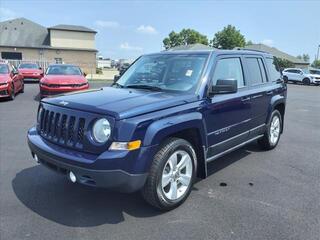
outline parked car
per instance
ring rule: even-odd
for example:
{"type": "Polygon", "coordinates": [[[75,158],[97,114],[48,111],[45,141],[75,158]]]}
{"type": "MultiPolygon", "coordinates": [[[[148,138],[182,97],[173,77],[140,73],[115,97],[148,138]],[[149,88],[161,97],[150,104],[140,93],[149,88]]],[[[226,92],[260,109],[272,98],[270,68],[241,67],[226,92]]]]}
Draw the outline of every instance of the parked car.
{"type": "Polygon", "coordinates": [[[16,94],[20,92],[23,93],[24,91],[24,81],[23,77],[15,68],[15,67],[7,63],[0,62],[0,98],[9,98],[12,100],[14,100],[16,94]]]}
{"type": "Polygon", "coordinates": [[[181,204],[189,195],[196,177],[207,178],[207,164],[215,159],[256,140],[263,149],[269,150],[277,147],[283,128],[287,90],[272,56],[263,52],[239,50],[216,50],[194,51],[180,51],[164,52],[142,56],[130,67],[112,87],[107,87],[83,93],[76,93],[45,99],[40,102],[37,119],[37,124],[28,131],[28,142],[32,155],[36,161],[58,172],[66,174],[70,181],[90,186],[111,188],[118,191],[129,192],[140,190],[146,201],[159,209],[169,210],[181,204]]]}
{"type": "Polygon", "coordinates": [[[84,74],[78,66],[67,64],[53,64],[48,67],[44,76],[40,81],[40,96],[41,98],[49,96],[68,92],[75,91],[85,90],[89,88],[89,84],[84,74]]]}
{"type": "Polygon", "coordinates": [[[282,71],[284,81],[287,82],[301,83],[305,85],[315,84],[319,84],[320,77],[319,75],[311,74],[309,70],[307,69],[291,68],[287,68],[282,71]]]}
{"type": "Polygon", "coordinates": [[[314,77],[314,84],[319,85],[320,85],[320,69],[309,69],[310,75],[311,73],[314,77]]]}
{"type": "Polygon", "coordinates": [[[38,82],[43,76],[44,74],[42,69],[38,64],[34,63],[21,63],[18,67],[18,71],[23,75],[24,79],[24,81],[34,81],[38,82]]]}

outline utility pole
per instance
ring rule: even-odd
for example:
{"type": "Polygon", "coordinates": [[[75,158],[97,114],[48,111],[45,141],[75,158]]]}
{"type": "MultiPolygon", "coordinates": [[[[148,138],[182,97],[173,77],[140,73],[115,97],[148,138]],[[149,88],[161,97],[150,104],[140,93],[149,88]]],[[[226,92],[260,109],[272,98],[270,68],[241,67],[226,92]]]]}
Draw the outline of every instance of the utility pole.
{"type": "Polygon", "coordinates": [[[319,53],[320,45],[319,43],[318,47],[316,60],[319,60],[319,53]]]}

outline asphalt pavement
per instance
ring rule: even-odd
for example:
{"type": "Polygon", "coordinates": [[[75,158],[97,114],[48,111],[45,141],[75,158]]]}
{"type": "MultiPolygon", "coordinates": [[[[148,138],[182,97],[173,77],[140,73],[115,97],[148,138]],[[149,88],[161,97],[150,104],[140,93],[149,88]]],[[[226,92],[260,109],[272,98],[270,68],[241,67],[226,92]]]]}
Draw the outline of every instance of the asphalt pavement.
{"type": "MultiPolygon", "coordinates": [[[[18,95],[14,101],[0,101],[0,240],[20,240],[24,239],[41,240],[62,240],[129,239],[211,239],[278,240],[287,239],[320,240],[320,87],[312,86],[288,85],[288,95],[284,133],[277,148],[271,151],[261,151],[255,143],[234,152],[209,164],[209,177],[196,183],[190,196],[184,204],[175,210],[164,213],[154,209],[145,203],[139,193],[131,194],[124,194],[73,184],[65,178],[35,163],[32,159],[26,140],[26,132],[36,122],[38,84],[26,84],[24,93],[18,95]]],[[[96,88],[105,84],[90,84],[96,88]]]]}

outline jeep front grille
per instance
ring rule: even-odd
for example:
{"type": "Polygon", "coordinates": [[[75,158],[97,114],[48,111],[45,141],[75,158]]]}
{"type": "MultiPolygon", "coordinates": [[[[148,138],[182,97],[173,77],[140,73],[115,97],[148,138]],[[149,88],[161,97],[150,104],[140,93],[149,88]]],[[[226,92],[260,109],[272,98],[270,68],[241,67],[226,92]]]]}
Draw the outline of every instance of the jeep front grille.
{"type": "Polygon", "coordinates": [[[81,148],[83,147],[85,120],[84,118],[69,115],[53,111],[47,110],[43,108],[40,113],[39,111],[40,116],[39,121],[39,132],[42,137],[48,140],[64,145],[71,147],[81,148]]]}

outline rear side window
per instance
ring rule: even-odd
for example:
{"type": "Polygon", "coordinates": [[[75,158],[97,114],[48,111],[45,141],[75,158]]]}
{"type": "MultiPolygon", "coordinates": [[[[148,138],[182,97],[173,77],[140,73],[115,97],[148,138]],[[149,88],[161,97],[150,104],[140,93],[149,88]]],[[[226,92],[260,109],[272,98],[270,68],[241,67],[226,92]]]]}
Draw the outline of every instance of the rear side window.
{"type": "Polygon", "coordinates": [[[278,66],[275,61],[275,58],[266,58],[266,62],[267,66],[270,76],[270,80],[274,82],[280,79],[281,79],[281,75],[280,70],[278,66]]]}
{"type": "Polygon", "coordinates": [[[247,64],[249,72],[249,77],[252,85],[255,85],[263,83],[263,76],[260,67],[259,63],[258,58],[246,58],[247,62],[247,64]]]}
{"type": "Polygon", "coordinates": [[[244,87],[245,85],[244,83],[243,72],[240,58],[225,58],[227,59],[222,59],[218,60],[214,73],[214,75],[212,81],[213,85],[215,85],[218,79],[219,80],[223,80],[232,79],[237,80],[238,84],[238,88],[244,87]]]}

